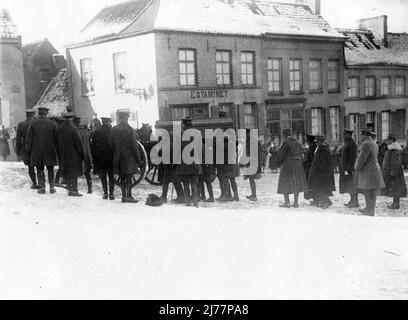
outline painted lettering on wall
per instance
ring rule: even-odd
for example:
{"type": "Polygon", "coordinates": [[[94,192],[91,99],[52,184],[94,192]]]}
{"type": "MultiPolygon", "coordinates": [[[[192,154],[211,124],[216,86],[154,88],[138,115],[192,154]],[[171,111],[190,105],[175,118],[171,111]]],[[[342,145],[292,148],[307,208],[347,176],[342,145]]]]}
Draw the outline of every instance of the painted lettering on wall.
{"type": "Polygon", "coordinates": [[[221,98],[227,98],[228,96],[228,91],[226,90],[194,90],[190,92],[191,98],[192,99],[202,99],[221,98]]]}

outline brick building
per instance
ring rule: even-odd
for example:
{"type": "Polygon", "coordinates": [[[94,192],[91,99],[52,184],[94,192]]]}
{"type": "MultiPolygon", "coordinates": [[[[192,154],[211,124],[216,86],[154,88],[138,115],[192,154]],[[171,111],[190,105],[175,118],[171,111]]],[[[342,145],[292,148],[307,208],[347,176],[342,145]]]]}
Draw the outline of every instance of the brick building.
{"type": "Polygon", "coordinates": [[[23,55],[21,49],[21,37],[14,24],[8,11],[4,9],[0,11],[0,124],[5,126],[5,128],[10,128],[16,126],[20,121],[24,120],[26,107],[24,83],[23,62],[23,55]]]}
{"type": "MultiPolygon", "coordinates": [[[[408,35],[403,33],[388,33],[387,16],[381,16],[357,21],[358,29],[337,29],[348,38],[345,49],[346,64],[345,81],[347,89],[347,94],[345,99],[346,117],[345,124],[357,131],[362,127],[369,127],[376,132],[379,141],[385,139],[390,132],[395,133],[400,140],[407,139],[407,128],[408,88],[407,84],[408,72],[408,35]]],[[[357,134],[355,137],[358,142],[359,138],[357,134]]]]}
{"type": "Polygon", "coordinates": [[[345,37],[332,28],[325,20],[306,5],[253,0],[198,0],[193,2],[186,0],[139,0],[106,7],[82,30],[75,42],[67,45],[67,57],[72,104],[76,113],[89,118],[94,114],[113,114],[119,108],[131,108],[133,125],[138,126],[146,122],[153,124],[158,120],[171,122],[190,115],[198,125],[207,121],[223,121],[220,116],[226,116],[234,122],[236,128],[258,128],[264,137],[279,140],[282,129],[292,128],[296,136],[302,141],[306,132],[326,134],[330,142],[339,142],[344,121],[344,47],[345,37]]]}

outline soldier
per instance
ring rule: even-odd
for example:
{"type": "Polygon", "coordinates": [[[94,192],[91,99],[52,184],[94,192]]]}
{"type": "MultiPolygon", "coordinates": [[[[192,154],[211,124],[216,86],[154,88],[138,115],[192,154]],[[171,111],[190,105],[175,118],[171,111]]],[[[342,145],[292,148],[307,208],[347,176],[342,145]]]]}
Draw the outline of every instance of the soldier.
{"type": "Polygon", "coordinates": [[[356,178],[355,165],[357,157],[357,146],[353,139],[353,130],[344,129],[344,143],[342,149],[341,155],[340,170],[340,177],[339,181],[340,191],[341,194],[348,193],[350,194],[350,200],[345,206],[349,208],[355,208],[359,207],[357,189],[357,182],[356,178]]]}
{"type": "Polygon", "coordinates": [[[325,136],[316,136],[315,141],[317,147],[313,161],[310,171],[309,178],[309,189],[316,197],[317,202],[317,206],[323,209],[326,209],[333,204],[329,198],[329,197],[333,195],[332,191],[336,191],[335,185],[334,174],[334,170],[332,160],[332,155],[329,147],[325,140],[325,136]]]}
{"type": "Polygon", "coordinates": [[[356,168],[358,183],[358,190],[364,193],[366,202],[366,208],[359,210],[363,215],[367,215],[374,216],[377,196],[380,192],[381,189],[385,187],[380,167],[378,161],[378,147],[371,137],[371,131],[368,129],[363,129],[360,134],[363,138],[358,155],[356,163],[356,168]]]}
{"type": "Polygon", "coordinates": [[[106,200],[108,199],[112,201],[115,200],[114,192],[115,180],[114,182],[113,163],[113,152],[109,145],[109,136],[111,132],[112,128],[112,119],[107,117],[102,117],[102,127],[96,129],[93,135],[91,146],[91,152],[93,160],[94,174],[98,174],[101,180],[104,194],[102,199],[106,200]],[[109,196],[108,193],[108,180],[109,178],[109,196]]]}
{"type": "Polygon", "coordinates": [[[386,187],[384,191],[384,195],[388,196],[393,198],[393,204],[387,207],[394,210],[400,208],[400,198],[407,197],[407,189],[405,180],[404,176],[404,172],[401,160],[402,148],[396,140],[396,136],[393,134],[389,134],[387,139],[384,141],[388,144],[387,150],[385,154],[382,166],[383,177],[386,187]]]}
{"type": "MultiPolygon", "coordinates": [[[[262,158],[263,150],[261,144],[256,138],[251,136],[251,130],[247,128],[246,133],[246,156],[249,157],[250,155],[250,149],[251,143],[258,144],[258,151],[257,158],[255,159],[250,159],[250,161],[256,160],[258,162],[258,166],[257,171],[255,174],[251,175],[246,175],[244,176],[244,180],[249,180],[250,184],[251,194],[250,196],[247,196],[247,199],[254,202],[257,201],[257,192],[255,180],[258,180],[263,176],[261,175],[262,171],[262,167],[265,162],[263,156],[262,158]]],[[[245,167],[249,167],[250,164],[249,164],[245,167]]]]}
{"type": "MultiPolygon", "coordinates": [[[[181,160],[181,164],[177,165],[176,169],[176,173],[180,178],[183,185],[185,201],[187,207],[191,207],[191,198],[192,198],[194,206],[198,208],[198,178],[202,173],[202,165],[194,163],[190,164],[186,164],[183,158],[181,160]]],[[[192,126],[192,120],[187,118],[182,120],[182,132],[191,128],[192,126]]],[[[189,143],[188,141],[182,141],[181,145],[182,147],[182,152],[189,143]]]]}
{"type": "Polygon", "coordinates": [[[32,182],[31,189],[35,189],[37,190],[40,188],[37,183],[37,180],[34,166],[31,166],[30,161],[29,155],[27,151],[27,133],[30,125],[34,119],[35,114],[35,110],[29,108],[26,112],[26,120],[18,124],[16,140],[16,151],[17,155],[21,158],[26,166],[28,166],[29,176],[32,182]]]}
{"type": "Polygon", "coordinates": [[[30,165],[37,168],[37,174],[38,184],[40,187],[38,191],[39,194],[46,194],[44,166],[47,167],[48,176],[48,180],[50,187],[50,193],[52,194],[56,192],[54,185],[54,166],[58,164],[57,155],[56,124],[47,117],[49,109],[41,106],[38,110],[38,118],[32,121],[27,133],[27,152],[30,159],[30,165]]]}
{"type": "MultiPolygon", "coordinates": [[[[305,152],[303,162],[303,166],[307,183],[309,185],[310,182],[309,177],[310,171],[313,161],[315,153],[315,152],[317,148],[315,141],[316,136],[314,135],[306,135],[306,139],[307,147],[305,148],[305,152]]],[[[317,199],[316,194],[312,191],[308,191],[304,193],[304,198],[307,200],[313,200],[310,205],[316,205],[317,207],[317,199]]]]}
{"type": "Polygon", "coordinates": [[[115,178],[115,180],[119,182],[121,186],[122,196],[122,203],[137,203],[140,202],[132,197],[133,175],[139,172],[139,163],[141,162],[141,158],[135,130],[128,124],[130,114],[130,110],[126,109],[118,111],[119,124],[113,128],[109,137],[109,146],[113,151],[113,167],[115,178]]]}
{"type": "Polygon", "coordinates": [[[74,117],[73,123],[75,127],[79,130],[79,132],[83,146],[84,146],[85,156],[83,163],[83,168],[84,174],[86,178],[87,186],[88,190],[88,194],[92,194],[92,180],[91,176],[92,164],[92,159],[90,143],[91,143],[91,136],[90,132],[87,127],[88,126],[81,126],[81,118],[79,117],[74,117]]]}
{"type": "Polygon", "coordinates": [[[65,121],[57,130],[57,137],[58,145],[60,170],[62,170],[62,174],[68,184],[68,196],[75,197],[83,197],[78,191],[78,177],[83,175],[83,171],[82,162],[85,157],[85,152],[78,129],[73,125],[74,113],[68,112],[64,114],[65,121]]]}
{"type": "Polygon", "coordinates": [[[299,193],[302,192],[307,191],[307,183],[303,167],[301,163],[302,153],[302,147],[296,139],[291,136],[291,129],[285,129],[282,133],[283,143],[278,152],[277,164],[281,168],[278,185],[278,194],[283,194],[285,199],[285,203],[279,206],[285,208],[291,208],[289,195],[294,193],[294,203],[293,207],[298,208],[299,206],[298,201],[299,193]]]}

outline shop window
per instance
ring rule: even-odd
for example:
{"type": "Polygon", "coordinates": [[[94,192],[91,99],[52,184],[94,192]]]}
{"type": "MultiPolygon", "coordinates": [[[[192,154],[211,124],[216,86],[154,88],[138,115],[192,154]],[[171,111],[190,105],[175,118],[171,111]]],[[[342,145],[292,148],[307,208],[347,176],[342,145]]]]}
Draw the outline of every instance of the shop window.
{"type": "Polygon", "coordinates": [[[172,119],[175,120],[180,120],[189,117],[192,119],[198,120],[202,119],[206,119],[209,117],[208,106],[207,104],[199,104],[201,105],[181,106],[177,106],[171,107],[172,113],[172,119]]]}
{"type": "Polygon", "coordinates": [[[273,109],[267,106],[267,130],[268,134],[272,141],[280,143],[281,141],[282,130],[287,129],[292,129],[292,136],[296,138],[302,144],[304,140],[305,129],[304,116],[304,112],[303,108],[289,109],[273,109]]]}
{"type": "Polygon", "coordinates": [[[193,86],[197,85],[197,81],[196,58],[196,50],[192,49],[179,49],[179,66],[180,86],[193,86]]]}
{"type": "Polygon", "coordinates": [[[92,59],[90,58],[86,58],[81,60],[80,61],[81,73],[82,93],[84,95],[90,95],[94,93],[94,81],[92,63],[92,59]]]}
{"type": "Polygon", "coordinates": [[[223,50],[219,50],[217,51],[216,52],[216,69],[217,85],[222,86],[227,86],[232,84],[232,75],[231,52],[229,51],[223,50]]]}
{"type": "Polygon", "coordinates": [[[320,108],[312,108],[311,111],[311,121],[312,131],[312,135],[321,135],[323,131],[322,128],[322,109],[320,108]]]}
{"type": "Polygon", "coordinates": [[[283,92],[282,91],[282,59],[279,59],[276,58],[272,59],[268,59],[268,91],[271,93],[275,93],[275,94],[283,92]]]}
{"type": "Polygon", "coordinates": [[[222,103],[224,104],[219,104],[219,112],[224,115],[224,117],[228,118],[233,119],[233,112],[234,104],[232,103],[222,103]]]}
{"type": "Polygon", "coordinates": [[[255,129],[256,127],[256,106],[253,104],[244,104],[244,125],[245,129],[255,129]]]}
{"type": "Polygon", "coordinates": [[[365,96],[368,97],[373,97],[375,96],[376,78],[374,77],[366,77],[365,80],[365,96]]]}
{"type": "Polygon", "coordinates": [[[406,84],[405,81],[405,77],[396,77],[395,82],[396,80],[396,95],[399,96],[403,96],[405,95],[406,87],[405,89],[406,84]]]}
{"type": "Polygon", "coordinates": [[[380,91],[381,96],[389,96],[391,93],[391,78],[389,77],[382,77],[381,80],[381,93],[380,91]]]}
{"type": "Polygon", "coordinates": [[[340,142],[340,108],[338,107],[330,107],[330,120],[331,136],[332,142],[340,142]]]}
{"type": "Polygon", "coordinates": [[[339,78],[339,60],[329,60],[328,63],[328,87],[329,91],[336,91],[340,89],[339,78]]]}
{"type": "Polygon", "coordinates": [[[382,136],[382,140],[385,140],[388,136],[390,132],[390,113],[389,111],[385,111],[381,113],[381,120],[382,136]]]}
{"type": "Polygon", "coordinates": [[[351,98],[356,98],[360,97],[360,81],[359,77],[349,77],[348,82],[348,97],[351,98]]]}
{"type": "Polygon", "coordinates": [[[242,85],[255,85],[255,53],[253,52],[241,52],[241,79],[242,85]]]}
{"type": "Polygon", "coordinates": [[[113,55],[114,70],[115,84],[115,91],[118,92],[122,91],[126,89],[130,88],[130,83],[128,73],[129,69],[128,62],[128,56],[126,52],[121,52],[113,55]]]}
{"type": "Polygon", "coordinates": [[[319,92],[322,90],[321,81],[321,60],[310,60],[309,63],[309,87],[310,91],[315,92],[319,92]]]}
{"type": "Polygon", "coordinates": [[[301,73],[302,67],[302,60],[300,59],[291,59],[289,63],[290,81],[290,91],[293,92],[299,92],[303,90],[302,85],[302,71],[301,73]]]}

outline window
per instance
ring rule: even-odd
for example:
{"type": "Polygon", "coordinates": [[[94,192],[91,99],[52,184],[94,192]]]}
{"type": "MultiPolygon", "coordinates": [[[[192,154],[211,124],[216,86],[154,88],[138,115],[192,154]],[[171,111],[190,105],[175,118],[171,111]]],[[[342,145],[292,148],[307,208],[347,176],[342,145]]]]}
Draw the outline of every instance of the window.
{"type": "Polygon", "coordinates": [[[114,70],[115,82],[115,89],[117,92],[120,91],[130,88],[130,83],[128,73],[129,68],[128,63],[128,57],[126,52],[120,52],[122,53],[117,53],[113,55],[114,70]]]}
{"type": "Polygon", "coordinates": [[[320,108],[312,108],[311,111],[312,130],[312,135],[318,135],[322,134],[322,109],[320,108]]]}
{"type": "Polygon", "coordinates": [[[192,119],[205,119],[209,117],[208,106],[208,104],[196,104],[198,105],[184,106],[180,106],[171,107],[172,113],[172,119],[175,120],[180,120],[189,117],[192,119]]]}
{"type": "Polygon", "coordinates": [[[254,104],[244,104],[244,123],[245,129],[255,129],[256,127],[256,108],[254,104]]]}
{"type": "Polygon", "coordinates": [[[368,97],[373,97],[375,96],[376,78],[374,77],[366,77],[365,80],[365,96],[368,97]]]}
{"type": "Polygon", "coordinates": [[[352,98],[356,98],[360,96],[360,92],[359,87],[360,84],[359,77],[350,77],[348,80],[348,97],[352,98]]]}
{"type": "Polygon", "coordinates": [[[390,132],[390,112],[388,111],[386,111],[381,113],[381,120],[382,136],[382,140],[385,140],[388,136],[390,132]]]}
{"type": "Polygon", "coordinates": [[[320,91],[322,90],[321,81],[321,60],[310,60],[309,63],[309,86],[310,91],[320,91]]]}
{"type": "Polygon", "coordinates": [[[87,59],[83,59],[80,61],[81,71],[82,92],[83,95],[89,95],[94,93],[94,83],[92,65],[92,59],[90,58],[85,58],[87,59]]]}
{"type": "Polygon", "coordinates": [[[367,128],[368,128],[373,132],[377,131],[376,130],[375,121],[375,117],[376,113],[374,112],[368,112],[367,115],[366,120],[366,124],[367,128]]]}
{"type": "Polygon", "coordinates": [[[330,107],[330,120],[331,136],[332,142],[339,142],[340,140],[340,129],[339,125],[340,113],[340,108],[338,107],[330,107]]]}
{"type": "Polygon", "coordinates": [[[289,66],[290,76],[290,91],[293,92],[298,92],[302,91],[302,81],[301,74],[302,64],[302,60],[300,59],[291,59],[290,62],[289,66]]]}
{"type": "Polygon", "coordinates": [[[329,91],[336,91],[340,89],[339,78],[339,61],[337,60],[329,60],[328,63],[328,87],[329,91]]]}
{"type": "Polygon", "coordinates": [[[381,80],[381,94],[382,96],[386,96],[390,95],[391,91],[391,82],[390,77],[382,77],[381,80]]]}
{"type": "Polygon", "coordinates": [[[268,91],[271,93],[281,93],[282,91],[281,78],[282,80],[282,59],[268,59],[268,91]]]}
{"type": "Polygon", "coordinates": [[[231,53],[230,51],[220,50],[221,51],[216,51],[216,69],[217,85],[222,86],[231,85],[232,83],[232,74],[231,69],[232,71],[231,58],[231,53]]]}
{"type": "Polygon", "coordinates": [[[193,86],[197,85],[196,61],[196,51],[192,49],[179,49],[179,63],[180,85],[183,86],[193,86]]]}
{"type": "Polygon", "coordinates": [[[226,118],[230,118],[233,119],[233,115],[234,105],[233,103],[221,103],[223,104],[219,104],[219,111],[220,115],[223,114],[226,118]]]}
{"type": "Polygon", "coordinates": [[[358,141],[359,133],[359,114],[350,114],[350,129],[355,132],[353,132],[353,137],[357,144],[358,141]]]}
{"type": "Polygon", "coordinates": [[[405,77],[403,77],[399,76],[401,77],[396,77],[396,95],[399,96],[404,96],[405,94],[405,77]]]}
{"type": "Polygon", "coordinates": [[[242,85],[254,85],[255,83],[255,56],[254,52],[241,52],[241,79],[242,85]]]}
{"type": "Polygon", "coordinates": [[[48,83],[49,81],[49,69],[44,68],[39,70],[39,75],[40,83],[48,83]]]}
{"type": "Polygon", "coordinates": [[[287,129],[292,129],[292,136],[301,143],[305,142],[304,141],[305,130],[304,115],[304,111],[303,107],[291,109],[277,109],[270,107],[266,107],[267,115],[267,133],[271,140],[278,144],[281,142],[282,130],[287,129]]]}

